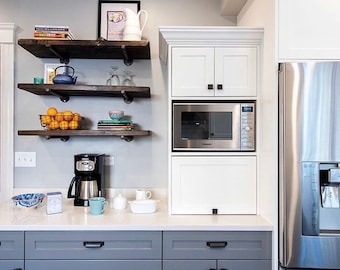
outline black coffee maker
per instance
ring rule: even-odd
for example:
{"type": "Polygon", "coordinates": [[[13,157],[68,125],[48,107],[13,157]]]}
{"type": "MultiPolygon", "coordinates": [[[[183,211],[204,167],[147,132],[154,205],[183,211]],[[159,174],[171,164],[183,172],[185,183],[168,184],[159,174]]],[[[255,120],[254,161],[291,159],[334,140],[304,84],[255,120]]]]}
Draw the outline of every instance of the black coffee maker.
{"type": "Polygon", "coordinates": [[[104,196],[105,180],[105,175],[104,164],[105,154],[79,154],[74,156],[74,171],[75,175],[72,180],[69,187],[68,192],[68,198],[74,198],[74,206],[89,206],[89,200],[91,197],[104,196]]]}

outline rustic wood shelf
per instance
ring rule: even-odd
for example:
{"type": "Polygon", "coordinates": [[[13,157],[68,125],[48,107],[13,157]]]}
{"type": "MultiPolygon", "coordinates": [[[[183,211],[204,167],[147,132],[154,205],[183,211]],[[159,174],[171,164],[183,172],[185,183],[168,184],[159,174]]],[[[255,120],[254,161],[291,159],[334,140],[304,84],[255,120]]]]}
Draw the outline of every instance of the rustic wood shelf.
{"type": "Polygon", "coordinates": [[[67,84],[31,84],[19,83],[18,88],[29,92],[38,95],[53,95],[59,97],[63,102],[67,102],[70,96],[93,96],[116,97],[122,97],[126,103],[131,103],[134,98],[150,98],[150,87],[126,86],[117,86],[95,85],[89,85],[67,84]]]}
{"type": "Polygon", "coordinates": [[[137,41],[108,41],[103,39],[93,40],[56,40],[34,39],[19,39],[18,44],[32,54],[40,58],[59,58],[61,63],[69,63],[69,58],[82,59],[123,59],[126,65],[131,65],[134,59],[150,59],[150,46],[149,41],[145,40],[137,41]]]}
{"type": "Polygon", "coordinates": [[[48,139],[53,138],[59,138],[63,141],[66,141],[72,136],[117,136],[126,141],[132,141],[135,136],[147,136],[151,134],[151,131],[147,130],[135,130],[127,131],[107,130],[18,130],[18,136],[42,136],[48,139]]]}

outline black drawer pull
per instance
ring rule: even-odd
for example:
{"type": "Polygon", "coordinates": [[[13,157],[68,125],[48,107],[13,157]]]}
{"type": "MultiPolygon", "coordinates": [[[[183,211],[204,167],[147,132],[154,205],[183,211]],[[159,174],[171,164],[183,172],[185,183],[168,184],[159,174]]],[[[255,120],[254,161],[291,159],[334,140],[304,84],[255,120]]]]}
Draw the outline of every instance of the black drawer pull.
{"type": "Polygon", "coordinates": [[[83,242],[84,247],[89,248],[100,248],[104,246],[104,242],[83,242]]]}
{"type": "Polygon", "coordinates": [[[213,84],[208,84],[208,90],[213,90],[214,87],[213,84]]]}
{"type": "Polygon", "coordinates": [[[209,246],[211,248],[225,248],[227,246],[227,242],[225,241],[221,242],[223,241],[212,242],[214,241],[209,241],[208,243],[207,241],[207,246],[209,246]]]}
{"type": "Polygon", "coordinates": [[[218,90],[223,90],[223,85],[222,84],[218,84],[217,87],[218,90]]]}

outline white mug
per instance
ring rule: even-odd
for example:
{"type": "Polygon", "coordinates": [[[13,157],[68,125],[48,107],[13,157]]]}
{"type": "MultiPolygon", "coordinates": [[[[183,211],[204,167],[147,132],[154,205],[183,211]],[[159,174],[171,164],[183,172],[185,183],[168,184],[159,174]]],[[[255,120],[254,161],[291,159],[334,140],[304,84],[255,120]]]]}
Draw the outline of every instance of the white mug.
{"type": "Polygon", "coordinates": [[[150,199],[152,195],[151,191],[146,190],[142,190],[138,189],[140,190],[136,190],[136,200],[145,200],[150,199]]]}

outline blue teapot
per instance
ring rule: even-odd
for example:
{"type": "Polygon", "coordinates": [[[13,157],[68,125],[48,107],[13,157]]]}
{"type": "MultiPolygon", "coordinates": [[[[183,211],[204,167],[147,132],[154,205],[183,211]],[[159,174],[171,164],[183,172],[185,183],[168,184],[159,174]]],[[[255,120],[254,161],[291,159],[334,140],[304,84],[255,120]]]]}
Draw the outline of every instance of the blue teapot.
{"type": "Polygon", "coordinates": [[[75,84],[78,77],[74,76],[74,68],[70,66],[65,66],[65,65],[63,66],[59,66],[56,68],[55,69],[55,74],[56,74],[54,78],[53,79],[53,83],[56,84],[75,84]],[[60,74],[57,74],[57,69],[59,69],[60,68],[65,68],[65,69],[64,73],[60,74]],[[72,71],[72,75],[69,75],[69,70],[71,69],[72,71]]]}

